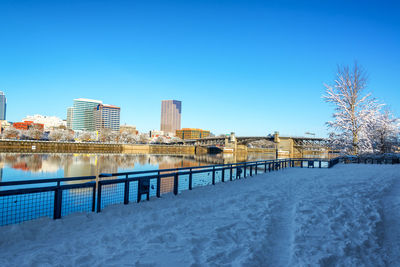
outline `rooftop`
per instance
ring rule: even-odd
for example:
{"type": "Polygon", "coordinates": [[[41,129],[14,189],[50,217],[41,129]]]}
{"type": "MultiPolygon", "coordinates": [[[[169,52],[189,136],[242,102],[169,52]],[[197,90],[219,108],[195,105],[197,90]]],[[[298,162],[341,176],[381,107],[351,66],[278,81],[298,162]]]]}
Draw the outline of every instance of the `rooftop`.
{"type": "Polygon", "coordinates": [[[103,102],[99,100],[88,99],[84,98],[77,98],[79,99],[74,99],[74,101],[80,101],[91,102],[98,103],[102,104],[103,102]]]}

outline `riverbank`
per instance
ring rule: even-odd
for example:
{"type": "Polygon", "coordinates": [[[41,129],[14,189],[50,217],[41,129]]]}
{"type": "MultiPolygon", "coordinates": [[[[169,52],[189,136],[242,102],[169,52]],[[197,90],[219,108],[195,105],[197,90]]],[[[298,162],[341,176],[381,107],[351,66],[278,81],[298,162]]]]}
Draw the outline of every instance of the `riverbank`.
{"type": "Polygon", "coordinates": [[[160,145],[136,144],[132,145],[124,144],[115,144],[84,142],[64,142],[44,141],[22,140],[24,141],[14,140],[0,140],[0,152],[11,153],[115,153],[138,154],[195,154],[195,146],[160,145]]]}

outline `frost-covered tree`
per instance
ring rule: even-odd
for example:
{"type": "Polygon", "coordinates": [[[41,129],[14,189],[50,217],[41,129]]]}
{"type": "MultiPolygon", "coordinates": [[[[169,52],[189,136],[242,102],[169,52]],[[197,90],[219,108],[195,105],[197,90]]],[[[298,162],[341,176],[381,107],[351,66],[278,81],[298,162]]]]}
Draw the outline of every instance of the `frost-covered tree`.
{"type": "Polygon", "coordinates": [[[21,131],[13,127],[8,127],[3,131],[2,136],[3,139],[19,139],[21,136],[21,131]]]}
{"type": "Polygon", "coordinates": [[[38,140],[42,138],[43,136],[43,130],[36,127],[32,127],[25,131],[24,134],[25,136],[30,139],[38,140]]]}
{"type": "Polygon", "coordinates": [[[342,67],[338,66],[337,77],[333,85],[329,85],[325,84],[326,89],[326,93],[323,97],[325,101],[334,105],[335,109],[332,121],[327,122],[327,126],[333,131],[330,135],[332,144],[343,148],[352,154],[356,155],[360,153],[371,149],[371,145],[368,138],[366,130],[368,121],[378,113],[382,105],[378,104],[377,100],[371,97],[370,93],[365,94],[365,90],[367,85],[367,78],[366,73],[356,62],[352,68],[346,66],[342,67]]]}
{"type": "Polygon", "coordinates": [[[64,130],[60,128],[58,129],[52,130],[49,135],[49,139],[53,141],[69,141],[73,139],[73,134],[68,130],[64,130]]]}
{"type": "Polygon", "coordinates": [[[99,132],[98,140],[101,142],[111,142],[113,138],[112,130],[107,128],[103,128],[105,129],[101,129],[99,132]]]}
{"type": "Polygon", "coordinates": [[[146,144],[150,142],[150,136],[149,138],[148,134],[143,133],[141,134],[140,134],[138,139],[139,143],[146,144]]]}
{"type": "Polygon", "coordinates": [[[120,135],[120,142],[128,144],[135,144],[137,143],[139,139],[139,135],[134,134],[126,131],[123,131],[120,135]]]}
{"type": "Polygon", "coordinates": [[[61,141],[63,137],[63,131],[61,130],[52,130],[49,134],[49,139],[52,141],[61,141]]]}
{"type": "Polygon", "coordinates": [[[371,117],[367,127],[368,131],[368,136],[371,142],[373,149],[375,153],[388,153],[393,152],[395,145],[397,145],[400,132],[400,120],[394,117],[392,113],[389,109],[385,109],[382,113],[378,113],[375,117],[371,117]]]}
{"type": "Polygon", "coordinates": [[[95,134],[96,133],[85,131],[84,131],[80,133],[78,137],[79,140],[85,141],[88,142],[86,141],[91,141],[96,139],[95,134]]]}

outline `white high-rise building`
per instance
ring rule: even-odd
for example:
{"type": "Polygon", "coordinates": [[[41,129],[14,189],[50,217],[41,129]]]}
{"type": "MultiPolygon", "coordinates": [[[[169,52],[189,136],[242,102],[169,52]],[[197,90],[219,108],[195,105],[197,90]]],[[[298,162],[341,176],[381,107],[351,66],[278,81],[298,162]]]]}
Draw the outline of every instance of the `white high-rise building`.
{"type": "Polygon", "coordinates": [[[103,103],[101,102],[103,101],[80,98],[78,99],[74,99],[72,114],[72,129],[75,130],[96,131],[96,125],[95,121],[94,112],[98,105],[103,103]]]}
{"type": "Polygon", "coordinates": [[[115,105],[104,104],[100,104],[95,108],[94,115],[96,126],[96,130],[106,129],[110,129],[114,131],[119,131],[120,129],[120,107],[114,106],[115,105]]]}

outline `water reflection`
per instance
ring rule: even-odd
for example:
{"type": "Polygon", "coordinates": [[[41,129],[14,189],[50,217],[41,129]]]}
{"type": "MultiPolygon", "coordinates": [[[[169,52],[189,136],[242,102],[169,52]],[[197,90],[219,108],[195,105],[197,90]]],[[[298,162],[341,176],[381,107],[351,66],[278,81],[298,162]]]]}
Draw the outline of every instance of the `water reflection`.
{"type": "Polygon", "coordinates": [[[20,180],[44,178],[72,177],[87,176],[97,176],[101,173],[112,173],[124,171],[162,169],[188,167],[200,166],[216,164],[225,164],[252,160],[273,159],[274,155],[270,154],[249,154],[245,155],[223,154],[211,155],[207,154],[203,155],[172,155],[132,154],[30,154],[8,153],[0,153],[0,181],[20,180]]]}

